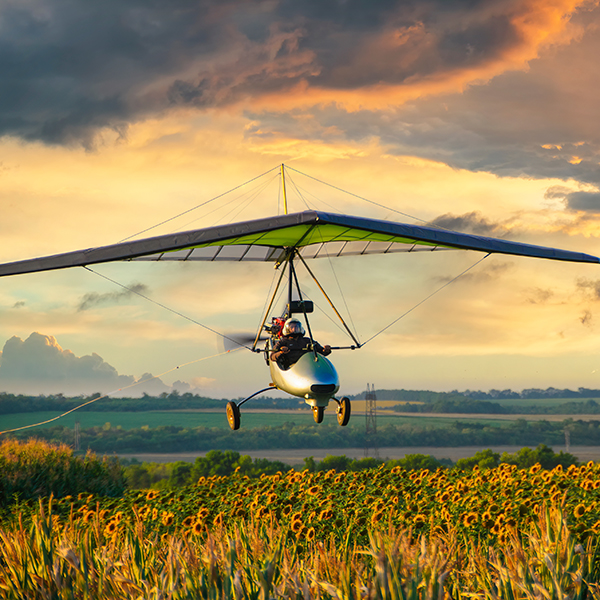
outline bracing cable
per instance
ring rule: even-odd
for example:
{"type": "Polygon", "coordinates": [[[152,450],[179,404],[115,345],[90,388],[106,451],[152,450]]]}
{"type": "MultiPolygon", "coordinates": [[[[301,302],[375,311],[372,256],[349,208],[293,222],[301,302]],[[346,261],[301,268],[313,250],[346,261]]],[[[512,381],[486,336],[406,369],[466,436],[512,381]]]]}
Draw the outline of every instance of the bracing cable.
{"type": "Polygon", "coordinates": [[[136,386],[162,377],[178,369],[195,363],[214,358],[238,349],[222,352],[211,356],[199,358],[177,366],[170,369],[160,374],[147,379],[139,380],[129,385],[107,393],[102,396],[97,397],[87,401],[59,415],[48,420],[36,423],[7,430],[0,431],[0,435],[14,432],[39,426],[47,424],[57,420],[75,411],[118,392],[121,392],[136,386]]]}
{"type": "Polygon", "coordinates": [[[272,168],[257,176],[235,187],[193,207],[163,221],[154,225],[129,236],[120,241],[123,242],[138,236],[149,231],[176,219],[216,200],[250,183],[262,177],[275,169],[281,168],[278,166],[272,168]]]}
{"type": "Polygon", "coordinates": [[[207,326],[180,312],[152,299],[136,290],[128,287],[109,277],[94,270],[87,266],[83,265],[83,268],[92,273],[120,287],[125,290],[142,298],[197,325],[223,338],[249,350],[253,350],[250,347],[226,335],[207,326]]]}
{"type": "Polygon", "coordinates": [[[362,343],[362,347],[391,327],[418,307],[434,296],[449,285],[457,280],[488,257],[491,253],[488,253],[452,279],[448,281],[416,304],[378,332],[362,343]]]}
{"type": "Polygon", "coordinates": [[[428,221],[419,218],[374,201],[368,199],[364,197],[339,187],[302,172],[292,167],[286,166],[287,169],[290,169],[310,179],[344,193],[384,209],[394,212],[403,216],[426,224],[428,221]]]}

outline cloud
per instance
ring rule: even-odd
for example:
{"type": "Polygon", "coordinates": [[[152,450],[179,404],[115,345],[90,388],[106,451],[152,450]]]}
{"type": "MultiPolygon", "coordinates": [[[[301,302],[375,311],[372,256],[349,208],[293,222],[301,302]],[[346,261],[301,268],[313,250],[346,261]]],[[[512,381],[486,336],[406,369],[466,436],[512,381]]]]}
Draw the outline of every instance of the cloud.
{"type": "Polygon", "coordinates": [[[592,325],[592,314],[589,310],[585,310],[583,314],[582,314],[580,318],[580,322],[585,326],[587,327],[591,327],[592,325]]]}
{"type": "Polygon", "coordinates": [[[236,104],[310,106],[322,103],[344,104],[355,109],[360,105],[389,106],[429,94],[459,91],[475,81],[487,80],[509,69],[523,68],[545,44],[559,40],[567,19],[585,0],[558,0],[554,2],[478,0],[435,0],[425,3],[408,3],[396,0],[372,3],[340,2],[315,3],[311,0],[249,3],[241,0],[205,0],[195,3],[179,0],[164,4],[133,0],[83,4],[75,0],[7,0],[0,9],[0,82],[3,92],[0,102],[0,134],[53,144],[81,144],[93,148],[98,131],[106,127],[125,137],[128,124],[182,106],[203,109],[236,104]]]}
{"type": "Polygon", "coordinates": [[[549,289],[535,288],[531,290],[527,299],[528,302],[534,304],[545,304],[551,300],[554,296],[554,292],[549,289]]]}
{"type": "Polygon", "coordinates": [[[582,212],[595,214],[600,213],[600,191],[573,191],[562,186],[553,186],[545,192],[545,198],[550,199],[557,199],[563,201],[567,210],[575,212],[582,212]]]}
{"type": "MultiPolygon", "coordinates": [[[[20,393],[41,394],[62,393],[78,395],[99,392],[104,393],[116,391],[136,383],[135,377],[125,375],[120,375],[117,370],[95,353],[78,357],[70,350],[63,350],[54,337],[34,332],[25,341],[15,335],[5,343],[0,359],[0,390],[20,393]]],[[[146,372],[138,381],[142,383],[122,392],[127,396],[138,396],[143,393],[158,394],[171,390],[159,379],[146,372]]]]}
{"type": "MultiPolygon", "coordinates": [[[[584,184],[600,185],[598,158],[600,154],[600,123],[596,117],[597,107],[600,103],[600,64],[595,58],[600,52],[600,8],[574,14],[567,26],[563,20],[565,38],[551,47],[538,47],[538,56],[529,61],[526,69],[518,69],[504,62],[505,70],[492,77],[475,78],[457,90],[449,86],[435,94],[427,92],[426,78],[417,79],[423,93],[385,106],[371,105],[366,101],[352,108],[342,102],[323,103],[306,111],[296,108],[292,110],[257,110],[250,106],[247,114],[252,121],[246,136],[265,139],[296,138],[333,142],[365,142],[376,139],[392,156],[412,156],[443,163],[455,169],[493,173],[500,176],[576,180],[584,184]]],[[[581,193],[570,200],[569,210],[594,210],[595,199],[581,193]]],[[[588,8],[596,7],[598,2],[590,2],[588,8]]],[[[522,10],[531,5],[519,3],[522,10]]]]}
{"type": "Polygon", "coordinates": [[[145,284],[138,283],[130,285],[127,289],[119,292],[99,293],[94,292],[86,294],[80,299],[77,309],[79,311],[83,311],[102,304],[113,304],[118,303],[137,294],[142,294],[147,295],[148,289],[145,284]]]}
{"type": "Polygon", "coordinates": [[[592,280],[584,278],[577,279],[576,285],[578,290],[583,293],[589,298],[595,301],[600,299],[600,280],[592,280]]]}
{"type": "Polygon", "coordinates": [[[491,222],[485,217],[478,212],[474,211],[461,215],[455,215],[447,213],[436,218],[429,223],[429,225],[438,227],[449,230],[485,236],[497,236],[499,231],[504,232],[503,226],[491,222]]]}

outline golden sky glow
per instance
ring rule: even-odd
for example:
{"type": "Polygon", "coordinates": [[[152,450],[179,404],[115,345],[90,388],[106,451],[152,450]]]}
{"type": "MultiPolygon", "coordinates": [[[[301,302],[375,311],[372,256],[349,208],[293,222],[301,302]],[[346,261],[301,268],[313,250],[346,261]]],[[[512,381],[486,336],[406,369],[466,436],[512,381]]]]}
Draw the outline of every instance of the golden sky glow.
{"type": "MultiPolygon", "coordinates": [[[[333,191],[290,171],[290,189],[298,184],[306,200],[323,210],[410,221],[396,212],[474,233],[600,255],[600,131],[596,118],[600,80],[597,2],[523,0],[427,3],[408,13],[403,3],[383,9],[340,5],[330,11],[310,3],[208,3],[203,12],[186,5],[153,13],[134,0],[84,16],[75,2],[44,0],[45,11],[11,1],[0,9],[0,38],[9,50],[2,86],[12,91],[0,104],[4,118],[0,118],[0,262],[114,243],[172,217],[283,163],[383,206],[333,191]],[[50,58],[62,48],[79,56],[59,68],[50,58]],[[17,30],[27,17],[32,33],[17,30]]],[[[540,387],[600,388],[599,325],[600,276],[595,267],[491,256],[359,351],[334,354],[344,393],[358,393],[370,381],[382,388],[474,389],[540,387]]],[[[139,379],[144,373],[160,374],[194,359],[216,355],[223,351],[216,335],[83,269],[1,279],[0,284],[0,341],[42,333],[29,353],[70,350],[76,358],[97,353],[117,374],[139,379]]],[[[273,276],[272,265],[178,265],[128,264],[98,266],[94,270],[220,332],[256,329],[273,276]]],[[[347,309],[362,340],[366,340],[482,257],[469,251],[442,254],[352,258],[312,263],[336,303],[347,309]]],[[[261,357],[239,352],[201,362],[162,377],[167,386],[178,380],[212,396],[244,396],[269,383],[261,357]]],[[[227,197],[216,212],[203,208],[144,235],[260,217],[280,211],[277,172],[268,187],[251,202],[245,190],[227,197]]],[[[348,342],[330,320],[316,313],[314,328],[321,343],[344,344],[348,342]]],[[[23,380],[8,380],[0,365],[0,387],[27,389],[23,380]]],[[[291,211],[307,208],[290,192],[291,211]]],[[[314,284],[306,281],[307,292],[319,300],[314,284]]],[[[52,381],[39,377],[36,390],[52,381]]]]}

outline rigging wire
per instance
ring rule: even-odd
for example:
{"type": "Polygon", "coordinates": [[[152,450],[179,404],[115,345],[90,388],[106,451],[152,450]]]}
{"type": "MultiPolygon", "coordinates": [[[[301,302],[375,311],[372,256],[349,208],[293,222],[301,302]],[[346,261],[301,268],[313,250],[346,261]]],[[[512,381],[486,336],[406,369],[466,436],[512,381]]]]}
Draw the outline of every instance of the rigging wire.
{"type": "MultiPolygon", "coordinates": [[[[332,272],[348,316],[354,330],[357,331],[345,297],[342,290],[329,254],[327,251],[327,246],[325,242],[321,240],[325,252],[332,272]]],[[[310,209],[311,207],[293,178],[289,177],[288,179],[292,184],[299,197],[304,203],[306,207],[310,209]]],[[[346,335],[349,332],[340,327],[340,328],[346,335]]],[[[333,323],[337,323],[327,315],[333,323]]],[[[321,309],[320,309],[323,314],[327,314],[321,309]]],[[[312,192],[310,195],[316,198],[312,192]]],[[[354,341],[357,341],[358,337],[357,335],[354,341]]],[[[302,259],[301,253],[299,253],[300,258],[302,259]]],[[[307,265],[304,266],[308,269],[307,265]]]]}
{"type": "Polygon", "coordinates": [[[102,396],[97,397],[83,403],[59,415],[48,420],[28,425],[2,431],[0,431],[0,435],[31,428],[47,424],[57,420],[75,411],[102,399],[106,398],[112,394],[126,390],[136,386],[162,377],[182,367],[199,362],[217,357],[230,352],[239,350],[239,348],[212,355],[213,356],[204,357],[187,362],[172,368],[160,374],[147,379],[139,380],[129,385],[107,393],[102,396]]]}
{"type": "MultiPolygon", "coordinates": [[[[267,180],[264,184],[262,183],[258,186],[233,198],[222,205],[216,207],[212,210],[199,217],[187,222],[183,225],[173,230],[176,231],[180,231],[185,228],[189,227],[194,223],[203,218],[205,218],[219,210],[220,210],[239,200],[245,196],[249,196],[250,194],[255,193],[254,198],[251,198],[251,201],[259,194],[270,185],[276,175],[269,180],[267,180]]],[[[217,225],[235,210],[235,206],[225,215],[213,223],[213,226],[217,225]]],[[[245,209],[245,205],[238,213],[245,209]]]]}
{"type": "Polygon", "coordinates": [[[381,330],[364,342],[361,346],[365,345],[395,324],[425,302],[458,279],[480,263],[492,254],[488,253],[449,281],[444,284],[436,290],[420,301],[381,330]]]}
{"type": "Polygon", "coordinates": [[[191,212],[216,200],[250,183],[260,178],[274,170],[281,168],[278,166],[272,168],[257,176],[235,187],[193,207],[163,221],[154,225],[129,236],[121,240],[119,243],[121,243],[147,232],[191,212]]]}
{"type": "Polygon", "coordinates": [[[180,312],[152,299],[136,290],[128,287],[109,277],[96,271],[83,264],[83,268],[92,273],[107,280],[112,283],[133,294],[135,294],[156,305],[201,327],[219,336],[232,342],[238,346],[240,346],[252,351],[252,348],[230,337],[207,326],[180,312]]]}
{"type": "Polygon", "coordinates": [[[217,223],[224,221],[226,217],[230,217],[228,222],[232,223],[232,220],[237,218],[249,205],[253,203],[256,199],[273,181],[278,175],[274,175],[271,179],[266,181],[260,188],[258,187],[250,193],[248,193],[248,198],[237,207],[237,212],[235,212],[235,206],[225,215],[220,219],[217,223]],[[229,216],[234,212],[233,216],[229,216]]]}
{"type": "MultiPolygon", "coordinates": [[[[403,212],[398,210],[376,202],[344,189],[297,170],[292,167],[286,166],[287,169],[290,169],[313,180],[354,197],[369,203],[409,218],[423,223],[428,225],[428,221],[403,212]]],[[[430,225],[433,227],[441,228],[434,225],[430,225]]]]}

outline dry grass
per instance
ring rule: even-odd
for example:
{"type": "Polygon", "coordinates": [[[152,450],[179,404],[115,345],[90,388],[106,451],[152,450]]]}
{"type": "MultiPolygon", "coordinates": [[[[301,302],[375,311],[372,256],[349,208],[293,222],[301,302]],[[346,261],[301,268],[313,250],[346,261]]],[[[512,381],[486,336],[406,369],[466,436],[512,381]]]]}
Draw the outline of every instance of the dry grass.
{"type": "Polygon", "coordinates": [[[461,545],[455,531],[437,535],[412,536],[412,532],[373,527],[368,544],[363,547],[345,542],[310,542],[300,545],[291,528],[281,527],[276,519],[235,523],[228,527],[180,530],[162,536],[149,532],[139,514],[118,523],[112,532],[96,511],[96,515],[85,523],[72,517],[62,523],[52,511],[52,504],[41,503],[29,527],[20,521],[0,532],[0,595],[4,600],[71,599],[250,599],[297,598],[399,600],[437,600],[466,597],[496,600],[504,597],[511,600],[600,598],[597,561],[597,539],[589,538],[585,547],[575,542],[559,509],[547,509],[526,536],[512,534],[500,550],[475,544],[461,545]]]}

